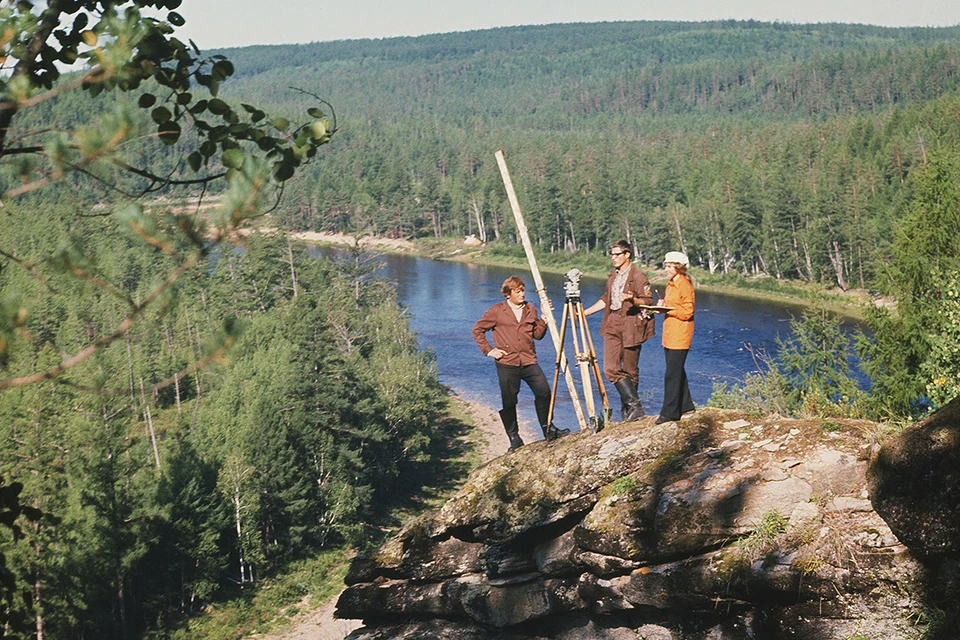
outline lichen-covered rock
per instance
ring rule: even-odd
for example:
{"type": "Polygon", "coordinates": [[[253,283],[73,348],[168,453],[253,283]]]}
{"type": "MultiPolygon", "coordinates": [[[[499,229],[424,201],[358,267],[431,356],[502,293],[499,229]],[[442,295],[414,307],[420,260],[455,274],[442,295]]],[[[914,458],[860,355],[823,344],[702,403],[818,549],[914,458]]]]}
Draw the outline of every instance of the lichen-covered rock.
{"type": "Polygon", "coordinates": [[[749,638],[847,639],[864,630],[890,638],[914,638],[926,611],[946,610],[960,592],[960,569],[956,558],[942,557],[934,564],[920,560],[905,547],[867,500],[867,458],[876,448],[870,437],[876,426],[854,421],[751,420],[733,411],[703,410],[674,423],[655,425],[649,419],[527,446],[482,466],[441,510],[416,519],[376,552],[355,559],[338,605],[338,616],[363,619],[366,626],[353,634],[353,640],[417,638],[486,638],[507,640],[659,638],[679,640],[745,640],[749,638]]]}
{"type": "Polygon", "coordinates": [[[900,435],[887,441],[880,450],[871,466],[870,475],[870,496],[873,506],[883,517],[897,537],[914,552],[925,555],[960,552],[960,398],[956,398],[929,418],[904,430],[900,435]]]}

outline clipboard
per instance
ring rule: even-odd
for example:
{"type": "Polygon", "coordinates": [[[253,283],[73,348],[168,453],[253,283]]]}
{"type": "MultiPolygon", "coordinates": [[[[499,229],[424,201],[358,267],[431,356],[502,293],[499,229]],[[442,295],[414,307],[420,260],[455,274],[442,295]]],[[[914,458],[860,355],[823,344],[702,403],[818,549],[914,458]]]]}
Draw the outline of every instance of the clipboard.
{"type": "Polygon", "coordinates": [[[670,311],[674,309],[674,307],[671,307],[659,305],[644,305],[635,305],[640,308],[645,309],[651,312],[656,313],[664,313],[670,311]]]}

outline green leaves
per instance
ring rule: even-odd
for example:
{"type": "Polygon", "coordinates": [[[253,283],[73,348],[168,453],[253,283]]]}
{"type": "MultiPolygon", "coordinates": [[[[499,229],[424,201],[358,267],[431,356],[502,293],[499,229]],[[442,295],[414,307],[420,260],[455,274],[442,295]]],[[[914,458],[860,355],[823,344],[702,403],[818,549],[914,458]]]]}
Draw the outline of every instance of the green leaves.
{"type": "Polygon", "coordinates": [[[801,317],[791,321],[792,336],[786,340],[778,340],[777,365],[792,389],[792,410],[796,413],[803,413],[808,406],[810,398],[821,398],[827,403],[833,403],[842,412],[860,396],[860,391],[850,373],[851,340],[842,332],[840,319],[821,308],[803,312],[801,317]]]}
{"type": "Polygon", "coordinates": [[[273,178],[279,182],[283,182],[290,179],[294,174],[296,163],[296,159],[294,155],[290,159],[279,162],[274,165],[273,178]]]}
{"type": "Polygon", "coordinates": [[[154,122],[158,124],[163,124],[168,122],[172,119],[173,115],[170,110],[162,106],[155,109],[151,112],[151,117],[154,122]]]}
{"type": "Polygon", "coordinates": [[[916,169],[912,175],[912,199],[905,207],[906,213],[896,230],[897,235],[889,268],[889,286],[896,299],[896,310],[870,309],[867,318],[875,342],[861,345],[861,350],[867,361],[865,367],[874,382],[873,398],[881,411],[902,415],[920,416],[931,404],[948,401],[955,387],[951,377],[955,369],[952,351],[957,344],[954,290],[956,286],[955,274],[960,270],[960,164],[960,155],[952,149],[930,151],[927,164],[916,169]]]}
{"type": "MultiPolygon", "coordinates": [[[[235,74],[234,64],[222,54],[203,58],[195,47],[189,47],[173,36],[175,28],[184,25],[184,17],[171,9],[164,21],[141,14],[141,8],[157,6],[174,7],[178,2],[156,2],[145,0],[105,0],[97,17],[87,13],[74,14],[73,3],[55,4],[44,20],[59,18],[63,26],[55,38],[36,51],[34,59],[23,59],[32,33],[40,27],[39,10],[26,3],[18,3],[14,11],[4,14],[3,26],[12,29],[13,41],[7,46],[19,60],[17,69],[29,73],[14,73],[8,81],[0,80],[4,98],[11,106],[28,98],[39,89],[49,89],[60,74],[56,65],[80,61],[93,71],[84,78],[83,88],[94,98],[109,90],[136,91],[148,82],[152,85],[137,97],[137,107],[148,112],[159,140],[168,147],[183,143],[183,131],[191,128],[193,148],[183,149],[187,169],[199,175],[200,182],[219,180],[221,173],[205,174],[208,159],[223,152],[225,168],[238,168],[244,160],[234,149],[242,149],[244,154],[259,153],[272,160],[274,186],[291,178],[299,167],[316,157],[316,148],[328,142],[334,128],[313,124],[324,117],[322,110],[314,106],[303,117],[303,124],[293,125],[288,115],[271,115],[258,106],[242,102],[238,107],[218,96],[220,85],[235,74]],[[305,127],[314,131],[308,138],[298,135],[305,127]]],[[[88,135],[84,155],[100,160],[119,140],[88,135]]],[[[138,167],[140,176],[150,176],[159,183],[177,182],[169,177],[151,174],[149,168],[138,167]]],[[[62,161],[70,155],[61,151],[51,158],[62,161]]],[[[0,109],[0,120],[6,108],[9,118],[16,112],[6,107],[0,109]]],[[[4,156],[3,138],[0,134],[0,157],[4,156]]]]}
{"type": "MultiPolygon", "coordinates": [[[[219,98],[215,98],[206,103],[206,110],[215,115],[223,116],[232,112],[228,104],[219,98]]],[[[200,109],[201,112],[204,109],[200,109]]]]}
{"type": "Polygon", "coordinates": [[[314,139],[317,140],[329,139],[329,123],[325,120],[317,120],[310,125],[310,130],[314,139]]]}
{"type": "Polygon", "coordinates": [[[930,337],[931,347],[929,355],[922,368],[926,381],[926,392],[935,406],[943,406],[956,397],[960,396],[960,272],[954,271],[945,276],[945,281],[942,288],[942,296],[935,310],[936,330],[930,337]]]}
{"type": "Polygon", "coordinates": [[[242,166],[244,158],[243,152],[237,148],[232,148],[224,151],[222,158],[223,165],[228,168],[238,169],[242,166]]]}
{"type": "Polygon", "coordinates": [[[199,172],[202,166],[203,166],[204,158],[200,151],[194,151],[188,156],[187,160],[190,167],[194,172],[199,172]]]}

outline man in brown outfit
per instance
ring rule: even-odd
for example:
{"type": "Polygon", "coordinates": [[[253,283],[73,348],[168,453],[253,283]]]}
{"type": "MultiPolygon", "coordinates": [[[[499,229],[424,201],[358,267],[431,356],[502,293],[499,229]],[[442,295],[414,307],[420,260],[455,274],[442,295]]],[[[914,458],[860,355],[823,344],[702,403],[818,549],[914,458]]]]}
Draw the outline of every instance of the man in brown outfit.
{"type": "Polygon", "coordinates": [[[495,359],[503,406],[500,416],[510,443],[509,452],[524,445],[519,433],[516,408],[521,380],[525,381],[535,395],[535,407],[544,438],[551,440],[568,433],[569,429],[558,429],[547,421],[551,392],[549,384],[537,361],[534,341],[544,338],[547,328],[545,321],[539,316],[533,305],[525,301],[525,284],[519,277],[512,276],[503,281],[502,290],[505,300],[490,307],[476,323],[472,332],[474,339],[484,355],[495,359]],[[491,330],[495,346],[491,345],[485,334],[491,330]]]}
{"type": "Polygon", "coordinates": [[[617,390],[621,398],[622,416],[625,421],[635,420],[645,415],[637,390],[639,377],[638,362],[642,344],[655,334],[654,318],[640,306],[653,304],[652,290],[647,276],[632,262],[633,248],[627,240],[619,240],[612,245],[610,252],[613,268],[609,274],[604,295],[595,304],[583,311],[586,316],[603,310],[600,332],[603,339],[604,373],[617,390]]]}

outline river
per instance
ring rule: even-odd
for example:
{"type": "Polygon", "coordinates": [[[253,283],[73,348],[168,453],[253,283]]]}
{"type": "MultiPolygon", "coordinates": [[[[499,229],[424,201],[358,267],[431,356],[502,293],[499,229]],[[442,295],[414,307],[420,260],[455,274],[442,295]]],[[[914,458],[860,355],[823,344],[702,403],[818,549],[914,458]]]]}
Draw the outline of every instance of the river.
{"type": "MultiPolygon", "coordinates": [[[[435,354],[440,380],[465,399],[477,401],[497,410],[501,404],[493,359],[483,356],[470,335],[473,325],[489,306],[504,299],[499,288],[506,277],[517,274],[527,283],[527,300],[540,305],[530,273],[519,269],[432,260],[400,255],[376,255],[379,275],[395,282],[400,304],[408,310],[412,327],[418,335],[421,345],[435,354]]],[[[758,368],[753,353],[776,353],[778,337],[785,340],[791,335],[790,320],[799,313],[796,308],[775,303],[750,300],[697,290],[696,295],[696,322],[693,342],[686,364],[691,393],[697,406],[705,406],[716,383],[736,383],[758,368]]],[[[657,317],[657,335],[643,346],[641,351],[639,393],[648,414],[657,414],[661,405],[664,357],[659,335],[663,318],[657,317]]],[[[555,424],[576,430],[578,423],[562,376],[557,393],[555,424]]],[[[564,301],[563,275],[544,273],[543,280],[555,310],[554,316],[559,324],[564,301]]],[[[530,391],[524,384],[521,389],[519,411],[525,434],[532,433],[537,420],[530,391]]],[[[538,359],[549,381],[552,377],[557,356],[549,334],[537,344],[538,359]]],[[[587,307],[602,296],[605,279],[583,277],[580,283],[581,299],[587,307]]],[[[598,355],[602,359],[602,343],[599,335],[600,313],[587,319],[598,355]]],[[[605,389],[616,420],[619,416],[619,396],[611,384],[605,381],[605,389]]],[[[341,250],[325,247],[319,252],[336,260],[342,254],[341,250]]],[[[568,337],[566,343],[568,358],[572,353],[572,339],[568,337]]],[[[577,374],[578,394],[583,395],[577,374]]]]}

